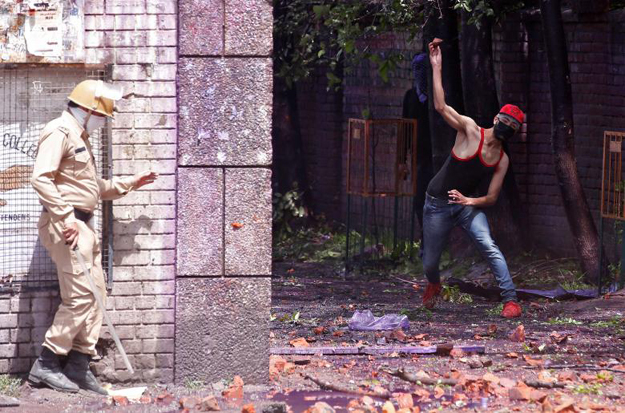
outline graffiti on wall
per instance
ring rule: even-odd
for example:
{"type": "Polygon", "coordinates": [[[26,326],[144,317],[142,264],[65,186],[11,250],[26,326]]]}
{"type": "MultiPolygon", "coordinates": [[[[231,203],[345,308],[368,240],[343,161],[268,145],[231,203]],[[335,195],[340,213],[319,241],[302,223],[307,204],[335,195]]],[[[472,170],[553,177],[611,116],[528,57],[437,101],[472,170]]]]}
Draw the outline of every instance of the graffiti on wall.
{"type": "Polygon", "coordinates": [[[0,0],[0,63],[84,63],[84,0],[0,0]]]}

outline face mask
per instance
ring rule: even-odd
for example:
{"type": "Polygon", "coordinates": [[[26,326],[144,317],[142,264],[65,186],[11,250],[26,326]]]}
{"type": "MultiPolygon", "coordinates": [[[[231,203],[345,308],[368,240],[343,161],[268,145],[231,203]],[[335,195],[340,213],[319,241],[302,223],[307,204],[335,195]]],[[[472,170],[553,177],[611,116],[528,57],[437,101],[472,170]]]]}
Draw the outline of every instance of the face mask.
{"type": "Polygon", "coordinates": [[[82,127],[90,134],[94,131],[104,126],[107,118],[93,115],[89,116],[88,112],[80,108],[75,108],[69,108],[70,112],[82,127]],[[86,125],[84,124],[86,120],[86,125]]]}
{"type": "Polygon", "coordinates": [[[516,132],[516,130],[500,121],[494,125],[494,134],[497,139],[504,141],[506,141],[512,138],[516,132]]]}
{"type": "Polygon", "coordinates": [[[92,114],[89,118],[87,122],[86,128],[85,128],[90,135],[92,132],[105,126],[106,122],[106,117],[96,116],[92,114]]]}

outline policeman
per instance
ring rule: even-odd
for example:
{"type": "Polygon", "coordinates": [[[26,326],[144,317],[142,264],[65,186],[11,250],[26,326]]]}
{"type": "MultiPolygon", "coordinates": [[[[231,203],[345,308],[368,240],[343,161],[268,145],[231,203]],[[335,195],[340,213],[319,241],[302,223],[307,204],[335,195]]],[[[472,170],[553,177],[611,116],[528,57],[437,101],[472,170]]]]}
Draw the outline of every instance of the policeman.
{"type": "Polygon", "coordinates": [[[32,367],[28,379],[37,384],[41,383],[59,391],[76,392],[81,388],[107,395],[89,368],[91,357],[97,354],[95,348],[101,329],[103,314],[96,302],[88,281],[78,263],[75,248],[81,253],[102,297],[106,296],[105,282],[101,262],[101,245],[92,223],[93,213],[101,200],[113,200],[156,180],[159,175],[149,171],[140,173],[128,178],[105,180],[98,176],[89,137],[94,131],[104,126],[107,117],[113,118],[114,102],[122,97],[122,89],[99,80],[85,80],[76,86],[70,95],[67,110],[46,125],[41,134],[31,182],[44,208],[38,223],[38,229],[41,242],[56,265],[60,288],[61,302],[51,326],[46,333],[41,354],[32,367]],[[58,356],[68,356],[66,366],[61,370],[58,356]]]}

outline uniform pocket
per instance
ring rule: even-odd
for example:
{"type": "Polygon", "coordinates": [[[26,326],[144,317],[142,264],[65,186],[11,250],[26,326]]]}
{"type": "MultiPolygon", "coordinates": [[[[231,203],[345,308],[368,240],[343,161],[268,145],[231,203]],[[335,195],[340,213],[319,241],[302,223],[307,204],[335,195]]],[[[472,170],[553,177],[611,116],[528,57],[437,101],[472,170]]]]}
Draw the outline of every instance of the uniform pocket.
{"type": "Polygon", "coordinates": [[[89,176],[91,171],[91,167],[90,163],[91,159],[91,154],[86,150],[75,154],[74,159],[74,172],[77,177],[81,177],[86,175],[89,176]]]}
{"type": "MultiPolygon", "coordinates": [[[[95,241],[95,236],[93,231],[83,222],[79,221],[77,223],[79,231],[78,238],[78,246],[77,250],[80,251],[86,266],[89,270],[92,266],[94,245],[95,241]]],[[[63,265],[63,271],[75,274],[83,274],[84,272],[77,257],[77,251],[73,251],[69,250],[69,260],[63,265]]]]}

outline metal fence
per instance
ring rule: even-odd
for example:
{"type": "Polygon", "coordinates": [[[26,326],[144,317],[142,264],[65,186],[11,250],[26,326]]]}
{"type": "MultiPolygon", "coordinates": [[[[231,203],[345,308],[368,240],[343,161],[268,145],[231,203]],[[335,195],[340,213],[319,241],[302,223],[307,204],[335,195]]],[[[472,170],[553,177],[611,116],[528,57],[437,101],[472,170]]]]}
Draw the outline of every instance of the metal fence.
{"type": "Polygon", "coordinates": [[[415,227],[415,210],[414,197],[416,193],[417,131],[417,120],[407,119],[348,119],[347,166],[346,188],[347,192],[346,243],[346,270],[367,265],[374,265],[386,259],[395,260],[402,258],[408,258],[414,253],[415,227]]]}
{"type": "MultiPolygon", "coordinates": [[[[60,115],[67,105],[67,97],[75,85],[86,78],[105,80],[109,78],[107,69],[89,69],[79,66],[60,67],[27,65],[0,65],[0,96],[3,102],[0,112],[0,134],[2,140],[0,162],[0,290],[18,288],[49,288],[58,285],[55,267],[38,238],[37,222],[42,209],[37,196],[30,184],[30,178],[35,159],[39,134],[47,123],[60,115]]],[[[110,175],[111,143],[109,128],[107,127],[90,137],[99,173],[105,178],[110,175]]],[[[102,238],[103,252],[103,268],[110,268],[111,255],[108,241],[111,221],[110,205],[103,205],[95,213],[95,227],[102,238]]]]}

